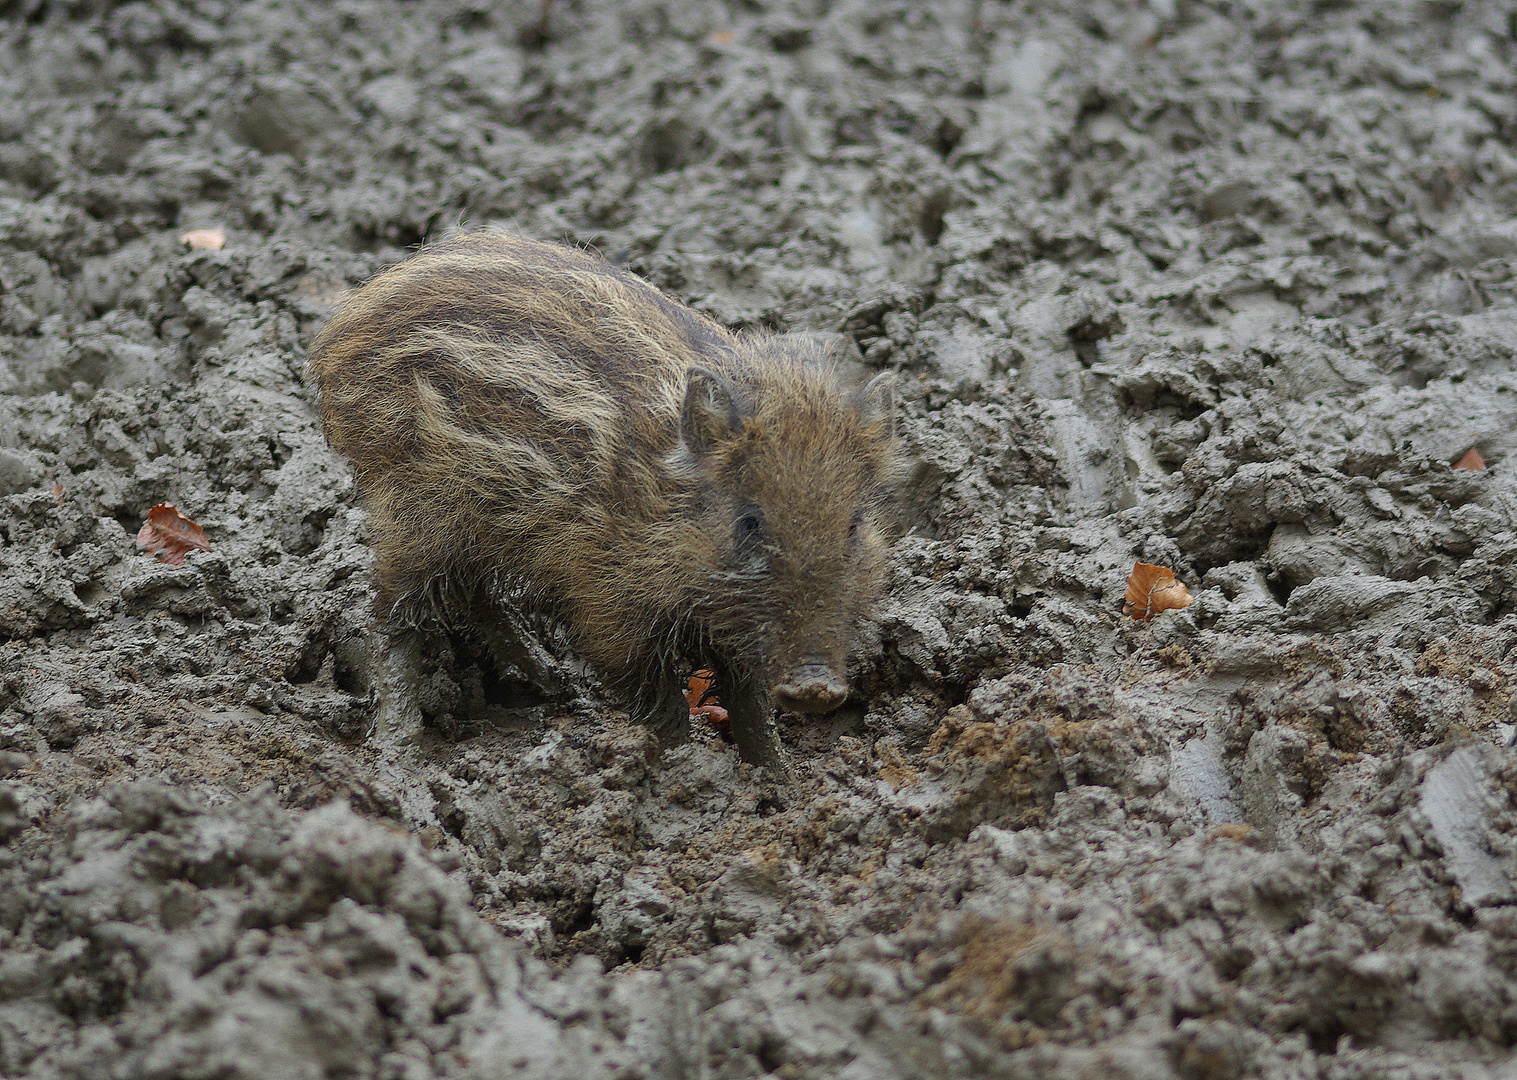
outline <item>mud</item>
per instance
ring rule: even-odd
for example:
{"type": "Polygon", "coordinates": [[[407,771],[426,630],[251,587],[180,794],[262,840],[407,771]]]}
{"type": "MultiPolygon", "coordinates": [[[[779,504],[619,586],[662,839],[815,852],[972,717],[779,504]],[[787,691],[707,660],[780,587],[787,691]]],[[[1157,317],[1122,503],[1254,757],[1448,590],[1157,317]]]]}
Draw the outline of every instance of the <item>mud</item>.
{"type": "Polygon", "coordinates": [[[1497,3],[826,3],[264,3],[9,0],[0,12],[0,1069],[5,1077],[751,1077],[1508,1078],[1517,1074],[1517,652],[1517,225],[1517,26],[1497,3]],[[799,779],[786,788],[753,771],[714,729],[661,758],[544,626],[522,670],[498,671],[445,639],[423,650],[424,738],[407,748],[367,736],[376,711],[365,526],[347,472],[323,442],[302,370],[312,334],[345,290],[427,238],[484,226],[589,245],[728,325],[843,335],[864,370],[896,369],[912,460],[889,588],[854,660],[855,699],[828,718],[781,718],[799,779]],[[199,521],[214,547],[173,568],[137,552],[132,536],[159,501],[199,521]],[[1124,579],[1135,558],[1172,567],[1197,598],[1145,625],[1122,616],[1124,579]],[[224,227],[223,250],[186,250],[181,232],[224,227]],[[1472,446],[1488,468],[1450,468],[1472,446]]]}

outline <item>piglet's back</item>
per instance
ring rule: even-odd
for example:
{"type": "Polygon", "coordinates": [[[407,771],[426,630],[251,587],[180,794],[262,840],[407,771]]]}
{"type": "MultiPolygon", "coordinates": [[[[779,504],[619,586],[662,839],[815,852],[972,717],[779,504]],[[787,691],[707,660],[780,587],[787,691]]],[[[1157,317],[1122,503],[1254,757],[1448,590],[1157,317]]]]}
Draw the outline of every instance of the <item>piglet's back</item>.
{"type": "Polygon", "coordinates": [[[733,335],[637,279],[582,251],[496,234],[471,234],[425,250],[381,274],[350,296],[317,337],[309,369],[320,384],[321,414],[330,443],[352,460],[361,486],[370,487],[382,471],[429,460],[456,471],[460,456],[483,451],[489,460],[493,488],[502,486],[501,465],[552,484],[605,466],[608,452],[656,453],[669,448],[689,365],[714,362],[733,348],[733,335]]]}
{"type": "Polygon", "coordinates": [[[521,583],[549,595],[564,593],[638,522],[667,518],[673,495],[666,473],[689,366],[730,353],[736,340],[721,327],[663,297],[649,285],[581,251],[499,235],[477,233],[426,249],[355,290],[318,336],[309,368],[319,384],[321,415],[329,442],[350,460],[371,521],[382,607],[408,622],[432,606],[441,589],[468,582],[490,589],[521,583]]]}

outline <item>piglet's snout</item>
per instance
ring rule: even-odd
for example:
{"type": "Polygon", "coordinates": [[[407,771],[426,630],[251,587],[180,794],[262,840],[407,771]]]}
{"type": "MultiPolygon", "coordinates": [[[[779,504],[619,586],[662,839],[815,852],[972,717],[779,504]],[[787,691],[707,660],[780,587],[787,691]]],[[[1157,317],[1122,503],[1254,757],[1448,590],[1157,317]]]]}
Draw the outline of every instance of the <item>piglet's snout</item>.
{"type": "Polygon", "coordinates": [[[848,689],[847,681],[838,675],[821,657],[807,657],[785,681],[774,688],[775,697],[779,706],[786,711],[806,713],[823,713],[838,707],[845,699],[848,689]]]}

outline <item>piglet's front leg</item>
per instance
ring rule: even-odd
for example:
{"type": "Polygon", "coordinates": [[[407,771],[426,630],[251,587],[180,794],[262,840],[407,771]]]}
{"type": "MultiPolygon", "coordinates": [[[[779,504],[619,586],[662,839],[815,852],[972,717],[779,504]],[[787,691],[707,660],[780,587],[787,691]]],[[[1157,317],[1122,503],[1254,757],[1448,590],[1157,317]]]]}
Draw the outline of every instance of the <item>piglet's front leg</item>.
{"type": "Polygon", "coordinates": [[[633,722],[646,725],[654,734],[662,748],[666,749],[688,741],[690,734],[689,709],[680,680],[673,672],[654,674],[638,685],[632,695],[630,715],[633,722]]]}
{"type": "Polygon", "coordinates": [[[778,780],[789,781],[794,779],[786,756],[781,748],[775,722],[775,709],[767,686],[739,671],[726,669],[718,671],[717,687],[722,704],[728,711],[731,733],[743,760],[769,769],[778,780]]]}

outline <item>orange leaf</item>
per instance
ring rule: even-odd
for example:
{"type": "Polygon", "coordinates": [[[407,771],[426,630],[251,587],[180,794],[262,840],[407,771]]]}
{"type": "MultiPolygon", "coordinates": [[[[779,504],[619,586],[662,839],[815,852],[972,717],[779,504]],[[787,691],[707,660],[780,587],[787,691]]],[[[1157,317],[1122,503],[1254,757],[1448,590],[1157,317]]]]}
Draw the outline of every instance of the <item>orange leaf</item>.
{"type": "Polygon", "coordinates": [[[1143,621],[1148,621],[1163,611],[1187,607],[1193,599],[1187,588],[1179,582],[1169,568],[1136,561],[1127,585],[1124,601],[1124,613],[1143,621]]]}
{"type": "Polygon", "coordinates": [[[715,30],[708,36],[708,40],[711,44],[724,47],[732,44],[736,39],[736,34],[730,30],[715,30]]]}
{"type": "Polygon", "coordinates": [[[693,674],[687,681],[687,688],[685,694],[690,715],[704,718],[714,726],[720,728],[728,722],[728,711],[720,705],[720,700],[714,688],[715,674],[711,669],[701,669],[693,674]]]}
{"type": "Polygon", "coordinates": [[[1486,469],[1486,463],[1476,447],[1472,447],[1451,467],[1456,470],[1475,471],[1486,469]]]}
{"type": "Polygon", "coordinates": [[[211,546],[204,532],[198,524],[180,514],[171,504],[161,504],[150,508],[147,519],[136,537],[137,544],[162,561],[171,565],[181,565],[190,550],[211,551],[211,546]]]}
{"type": "Polygon", "coordinates": [[[180,242],[192,249],[220,250],[224,245],[227,238],[225,230],[219,227],[208,229],[197,229],[184,232],[180,237],[180,242]]]}

